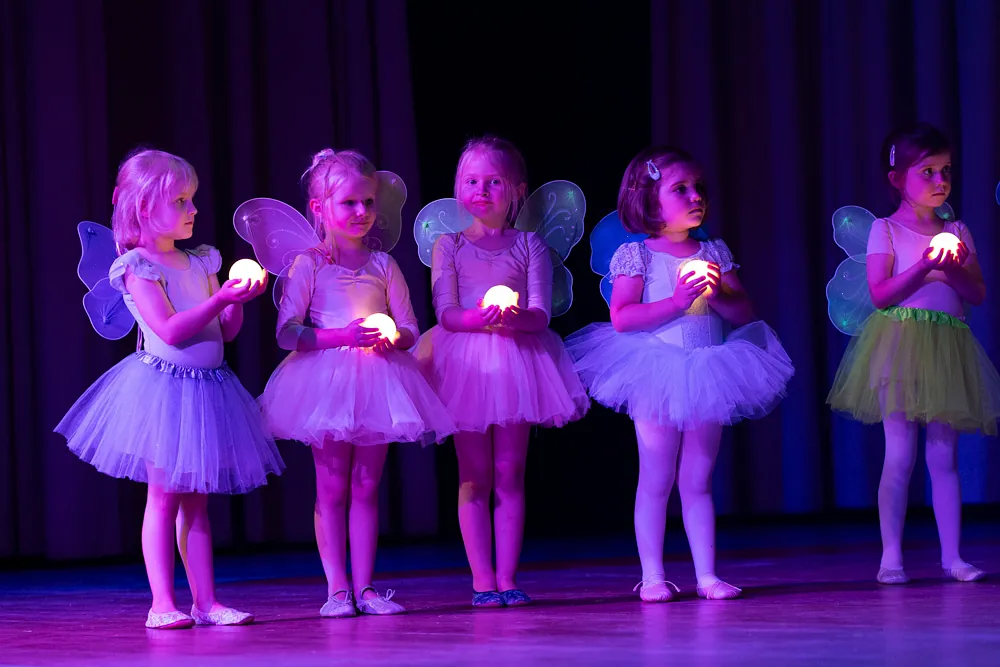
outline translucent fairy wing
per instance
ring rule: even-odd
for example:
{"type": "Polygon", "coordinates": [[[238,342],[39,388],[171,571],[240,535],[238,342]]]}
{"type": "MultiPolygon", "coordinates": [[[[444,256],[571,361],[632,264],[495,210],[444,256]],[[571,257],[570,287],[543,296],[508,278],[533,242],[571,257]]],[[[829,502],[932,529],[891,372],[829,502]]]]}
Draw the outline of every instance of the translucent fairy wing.
{"type": "Polygon", "coordinates": [[[1000,183],[998,183],[995,194],[998,205],[1000,205],[1000,183]]]}
{"type": "Polygon", "coordinates": [[[81,257],[78,267],[78,276],[90,290],[101,280],[108,278],[110,268],[118,254],[112,230],[107,226],[88,221],[78,223],[78,233],[81,243],[81,257]]]}
{"type": "Polygon", "coordinates": [[[939,219],[951,222],[955,221],[957,217],[955,212],[951,205],[946,202],[939,207],[935,209],[935,214],[939,219]]]}
{"type": "Polygon", "coordinates": [[[93,287],[83,298],[83,305],[92,325],[99,335],[110,340],[118,340],[129,334],[135,324],[135,320],[131,313],[126,306],[121,292],[112,287],[105,271],[105,277],[97,282],[93,287]]]}
{"type": "Polygon", "coordinates": [[[290,263],[276,277],[272,291],[272,296],[275,307],[280,309],[280,305],[291,267],[290,263]]]}
{"type": "Polygon", "coordinates": [[[569,311],[573,300],[573,278],[571,272],[563,263],[557,252],[552,249],[551,258],[553,269],[552,302],[551,309],[551,317],[558,317],[569,311]]]}
{"type": "Polygon", "coordinates": [[[833,325],[844,334],[854,336],[859,334],[862,325],[875,309],[870,296],[867,278],[867,272],[864,256],[860,260],[848,257],[839,265],[833,277],[829,282],[826,289],[828,304],[828,314],[833,325]]]}
{"type": "Polygon", "coordinates": [[[461,232],[468,228],[473,222],[473,216],[455,198],[446,198],[434,201],[426,205],[417,215],[414,225],[414,236],[418,249],[419,258],[426,266],[431,267],[432,253],[434,244],[441,235],[461,232]]]}
{"type": "Polygon", "coordinates": [[[257,198],[246,201],[235,210],[233,221],[237,234],[253,246],[257,260],[266,270],[275,275],[279,275],[294,259],[300,253],[319,244],[319,239],[312,225],[297,210],[281,201],[267,198],[257,198]]]}
{"type": "Polygon", "coordinates": [[[648,237],[647,234],[630,232],[625,228],[615,210],[603,217],[590,234],[591,252],[591,269],[602,277],[600,289],[603,298],[610,305],[612,285],[609,275],[611,261],[618,248],[625,243],[640,241],[648,237]]]}
{"type": "Polygon", "coordinates": [[[515,224],[516,229],[527,232],[534,232],[565,261],[574,246],[583,238],[585,227],[586,200],[582,190],[575,184],[568,181],[560,180],[546,183],[533,192],[525,202],[515,224]]]}
{"type": "Polygon", "coordinates": [[[402,226],[402,209],[407,197],[406,185],[401,178],[393,172],[385,171],[377,171],[376,176],[378,183],[376,194],[376,221],[364,240],[365,246],[374,251],[390,252],[400,238],[402,226]]]}
{"type": "Polygon", "coordinates": [[[835,243],[846,252],[849,257],[860,257],[863,264],[867,248],[868,239],[875,216],[870,212],[862,207],[856,206],[844,206],[836,210],[832,217],[835,243]]]}

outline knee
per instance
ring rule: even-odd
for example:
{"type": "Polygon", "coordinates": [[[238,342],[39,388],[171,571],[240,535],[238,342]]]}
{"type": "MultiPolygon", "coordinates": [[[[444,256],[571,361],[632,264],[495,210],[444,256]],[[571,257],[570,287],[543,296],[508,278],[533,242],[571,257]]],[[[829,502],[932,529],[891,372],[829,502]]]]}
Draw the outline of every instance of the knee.
{"type": "Polygon", "coordinates": [[[952,475],[957,474],[957,457],[955,447],[949,443],[936,443],[928,439],[926,449],[926,461],[929,473],[934,477],[941,475],[952,475]]]}
{"type": "Polygon", "coordinates": [[[669,499],[670,494],[673,488],[675,481],[674,475],[669,473],[655,474],[651,471],[640,471],[638,487],[638,493],[648,498],[665,502],[669,499]]]}
{"type": "Polygon", "coordinates": [[[326,507],[346,506],[349,487],[347,482],[339,477],[329,476],[317,477],[317,504],[326,507]]]}
{"type": "Polygon", "coordinates": [[[146,496],[146,507],[158,514],[164,514],[170,516],[175,516],[181,505],[181,494],[168,492],[158,488],[150,486],[146,496]]]}
{"type": "Polygon", "coordinates": [[[498,494],[503,495],[523,494],[524,490],[524,486],[525,466],[524,462],[510,461],[499,461],[495,464],[494,481],[495,489],[498,494]]]}
{"type": "Polygon", "coordinates": [[[472,469],[467,468],[462,471],[459,490],[459,499],[461,504],[470,503],[488,503],[493,487],[494,474],[491,469],[485,467],[472,469]]]}
{"type": "Polygon", "coordinates": [[[380,480],[367,475],[354,475],[351,484],[351,494],[352,500],[369,501],[377,499],[380,480]]]}
{"type": "Polygon", "coordinates": [[[682,475],[678,483],[678,488],[682,501],[686,499],[695,499],[699,497],[711,496],[711,475],[697,474],[696,475],[686,476],[682,475]]]}

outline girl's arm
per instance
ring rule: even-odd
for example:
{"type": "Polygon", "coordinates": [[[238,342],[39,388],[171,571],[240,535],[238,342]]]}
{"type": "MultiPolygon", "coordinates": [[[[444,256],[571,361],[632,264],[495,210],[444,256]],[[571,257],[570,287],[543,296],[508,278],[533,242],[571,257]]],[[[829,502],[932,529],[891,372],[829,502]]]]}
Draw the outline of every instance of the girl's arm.
{"type": "Polygon", "coordinates": [[[756,318],[751,301],[734,270],[722,274],[720,283],[712,286],[714,288],[707,298],[710,306],[723,318],[736,327],[743,326],[755,320],[756,318]]]}
{"type": "MultiPolygon", "coordinates": [[[[226,306],[219,315],[224,342],[229,342],[235,339],[241,329],[243,321],[243,302],[226,306]]],[[[269,274],[265,272],[263,282],[250,284],[251,290],[254,294],[253,298],[266,292],[269,274]]],[[[209,276],[210,293],[215,295],[220,289],[217,273],[209,276]]]]}
{"type": "Polygon", "coordinates": [[[703,292],[707,283],[703,280],[693,283],[679,283],[673,297],[662,299],[658,301],[647,303],[641,301],[644,288],[644,278],[640,276],[631,276],[619,275],[614,280],[610,308],[612,326],[619,332],[628,332],[656,328],[676,319],[683,315],[697,296],[703,292]],[[687,298],[693,290],[692,284],[700,285],[696,295],[685,304],[687,298]]]}
{"type": "Polygon", "coordinates": [[[228,306],[236,304],[242,304],[258,294],[251,285],[236,287],[240,281],[236,280],[228,281],[204,301],[193,308],[180,312],[175,311],[161,284],[155,280],[137,277],[130,268],[125,271],[124,284],[144,321],[157,336],[170,346],[177,346],[200,332],[228,306]]]}
{"type": "Polygon", "coordinates": [[[892,276],[895,256],[891,254],[869,254],[866,259],[867,275],[869,290],[872,301],[876,308],[881,309],[896,305],[908,298],[922,286],[928,274],[936,267],[937,263],[931,256],[932,251],[928,247],[921,260],[899,275],[892,276]]]}
{"type": "Polygon", "coordinates": [[[465,309],[461,307],[458,290],[458,280],[454,257],[455,249],[455,236],[443,235],[435,243],[432,253],[432,294],[436,317],[441,326],[450,332],[469,332],[482,330],[500,321],[500,310],[495,305],[485,308],[465,309]]]}
{"type": "Polygon", "coordinates": [[[968,247],[963,244],[959,249],[959,256],[957,260],[947,261],[943,268],[946,278],[946,282],[953,288],[964,301],[976,306],[980,305],[985,301],[986,291],[984,279],[976,254],[970,254],[968,247]]]}
{"type": "Polygon", "coordinates": [[[504,325],[516,330],[529,333],[539,332],[547,328],[551,318],[553,271],[549,249],[537,234],[530,233],[525,235],[528,251],[527,308],[511,307],[502,313],[501,320],[504,325]]]}
{"type": "Polygon", "coordinates": [[[360,319],[343,328],[320,329],[306,326],[305,322],[315,287],[316,260],[307,252],[299,255],[293,262],[280,303],[276,337],[279,347],[286,350],[299,351],[311,351],[350,346],[369,347],[380,338],[377,330],[360,326],[360,319]]]}
{"type": "Polygon", "coordinates": [[[417,319],[414,312],[407,283],[396,261],[390,256],[386,254],[387,260],[386,268],[387,282],[387,303],[388,313],[395,323],[399,334],[396,340],[392,342],[392,347],[406,350],[414,345],[419,334],[417,319]]]}

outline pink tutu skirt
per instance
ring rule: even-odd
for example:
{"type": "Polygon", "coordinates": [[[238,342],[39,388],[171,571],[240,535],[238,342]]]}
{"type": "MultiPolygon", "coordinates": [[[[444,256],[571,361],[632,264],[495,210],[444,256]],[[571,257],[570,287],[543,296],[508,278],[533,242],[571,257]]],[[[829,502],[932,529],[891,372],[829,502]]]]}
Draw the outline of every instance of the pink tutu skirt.
{"type": "Polygon", "coordinates": [[[319,351],[295,352],[288,355],[273,373],[260,400],[265,421],[275,437],[320,446],[326,440],[335,440],[360,445],[375,445],[396,442],[418,442],[425,445],[443,440],[455,430],[455,425],[410,353],[398,349],[383,354],[356,348],[336,348],[319,351]]]}
{"type": "Polygon", "coordinates": [[[662,425],[672,425],[682,430],[704,423],[732,424],[741,420],[764,417],[784,398],[787,383],[794,374],[792,363],[773,330],[760,320],[733,331],[723,344],[689,349],[667,343],[649,332],[617,333],[610,323],[593,324],[567,337],[567,349],[575,361],[574,366],[595,401],[607,407],[628,413],[633,420],[654,421],[662,425]]]}
{"type": "Polygon", "coordinates": [[[523,333],[503,329],[493,332],[451,332],[436,325],[421,337],[414,351],[432,385],[460,431],[484,432],[492,425],[503,426],[522,423],[558,427],[582,417],[589,407],[590,401],[560,337],[549,329],[536,333],[523,333]]]}

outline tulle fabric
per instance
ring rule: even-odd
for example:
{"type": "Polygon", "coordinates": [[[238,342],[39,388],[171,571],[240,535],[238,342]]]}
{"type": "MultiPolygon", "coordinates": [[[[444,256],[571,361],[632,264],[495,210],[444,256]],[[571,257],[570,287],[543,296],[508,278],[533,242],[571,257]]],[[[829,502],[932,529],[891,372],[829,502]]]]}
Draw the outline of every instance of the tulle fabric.
{"type": "Polygon", "coordinates": [[[325,440],[332,439],[362,446],[401,442],[418,442],[424,445],[442,441],[455,430],[455,425],[410,353],[399,350],[380,353],[358,348],[334,348],[320,351],[294,352],[287,356],[272,375],[260,400],[266,423],[275,437],[321,446],[325,440]]]}
{"type": "Polygon", "coordinates": [[[865,323],[861,334],[851,341],[838,370],[828,400],[831,407],[865,423],[881,422],[884,414],[902,413],[909,421],[921,423],[938,422],[947,424],[958,431],[997,435],[996,421],[1000,416],[1000,375],[966,324],[942,312],[908,308],[894,307],[873,313],[865,323]]]}
{"type": "Polygon", "coordinates": [[[271,437],[266,433],[257,403],[225,364],[215,369],[181,367],[144,352],[138,352],[122,360],[99,378],[76,402],[54,430],[67,438],[69,450],[103,473],[115,477],[156,483],[173,492],[242,494],[267,483],[267,474],[279,474],[285,466],[271,437]]]}
{"type": "Polygon", "coordinates": [[[614,410],[627,412],[633,420],[652,421],[684,430],[706,423],[729,425],[744,419],[760,418],[769,413],[785,395],[787,383],[794,374],[794,367],[774,331],[763,322],[758,321],[733,331],[722,344],[688,349],[665,342],[651,332],[618,333],[609,322],[592,324],[567,338],[567,349],[574,360],[574,367],[593,398],[599,403],[614,410]]]}
{"type": "Polygon", "coordinates": [[[431,384],[461,431],[485,432],[491,425],[503,426],[524,423],[549,427],[558,427],[582,417],[589,407],[590,402],[585,389],[573,369],[571,361],[559,336],[549,329],[534,333],[517,332],[502,327],[490,332],[452,332],[435,325],[420,338],[414,352],[431,384]]]}

